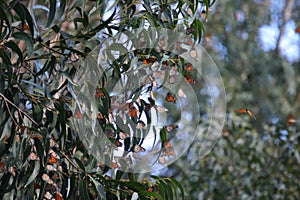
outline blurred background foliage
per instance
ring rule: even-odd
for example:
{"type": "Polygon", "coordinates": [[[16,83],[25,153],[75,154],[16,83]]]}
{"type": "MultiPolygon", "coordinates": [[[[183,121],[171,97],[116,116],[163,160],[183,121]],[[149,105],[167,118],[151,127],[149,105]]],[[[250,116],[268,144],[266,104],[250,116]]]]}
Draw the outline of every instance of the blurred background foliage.
{"type": "MultiPolygon", "coordinates": [[[[207,20],[203,19],[203,11],[192,1],[167,2],[163,1],[153,2],[143,0],[145,11],[138,11],[139,1],[55,1],[14,1],[0,1],[1,36],[0,45],[1,66],[0,83],[0,156],[0,198],[22,199],[26,196],[50,199],[86,199],[91,198],[106,199],[136,199],[138,193],[139,199],[178,199],[184,193],[186,199],[300,199],[299,170],[300,155],[298,117],[300,105],[299,40],[299,12],[300,2],[295,0],[239,1],[219,1],[210,8],[207,20]],[[183,24],[184,30],[190,27],[196,30],[193,34],[196,40],[202,39],[201,42],[217,64],[222,75],[227,95],[227,121],[219,141],[211,152],[204,158],[199,159],[198,150],[202,144],[195,142],[182,158],[150,179],[140,180],[133,174],[125,174],[117,171],[116,166],[104,166],[89,155],[69,126],[69,119],[72,115],[69,108],[72,96],[72,78],[79,66],[79,62],[96,46],[107,37],[121,31],[143,26],[163,27],[173,29],[179,24],[176,15],[181,12],[184,17],[183,24]],[[241,108],[248,108],[256,115],[256,121],[249,116],[233,112],[241,108]],[[289,43],[298,45],[298,50],[283,42],[286,37],[297,38],[289,43]],[[297,37],[291,37],[284,33],[289,26],[297,37]],[[274,29],[265,33],[262,28],[271,24],[274,29]],[[267,48],[264,41],[268,37],[274,44],[267,48]],[[108,170],[114,170],[112,178],[105,175],[108,170]],[[189,13],[182,8],[188,5],[191,9],[189,13]],[[204,20],[205,34],[202,32],[204,20]],[[172,9],[175,4],[176,10],[172,9]]],[[[209,6],[215,1],[202,1],[209,6]]]]}
{"type": "Polygon", "coordinates": [[[205,36],[201,42],[217,64],[222,75],[226,90],[228,115],[226,124],[221,137],[213,150],[203,160],[197,157],[201,144],[195,142],[184,158],[176,162],[173,166],[175,176],[183,185],[189,199],[300,199],[299,170],[300,135],[298,122],[300,99],[300,36],[299,32],[300,22],[300,1],[287,0],[281,1],[272,0],[262,1],[251,0],[253,1],[219,1],[212,7],[212,13],[205,24],[205,36]],[[246,115],[242,115],[233,111],[242,108],[248,108],[255,114],[256,120],[246,115]],[[268,31],[264,31],[266,27],[271,27],[268,31]]]}

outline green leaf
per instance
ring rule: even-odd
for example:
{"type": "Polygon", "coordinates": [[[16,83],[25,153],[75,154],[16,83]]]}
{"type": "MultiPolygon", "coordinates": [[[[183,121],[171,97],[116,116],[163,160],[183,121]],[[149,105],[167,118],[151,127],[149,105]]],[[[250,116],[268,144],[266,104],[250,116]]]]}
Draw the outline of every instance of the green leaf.
{"type": "Polygon", "coordinates": [[[36,73],[36,77],[37,76],[44,74],[47,70],[52,71],[53,67],[54,68],[56,60],[55,56],[52,55],[50,59],[47,60],[43,67],[40,71],[36,73]]]}
{"type": "Polygon", "coordinates": [[[24,187],[26,188],[26,187],[34,181],[39,173],[40,169],[40,161],[34,161],[34,168],[24,187]]]}
{"type": "Polygon", "coordinates": [[[33,117],[36,122],[40,122],[42,121],[43,111],[41,105],[37,104],[32,104],[33,110],[33,117]]]}
{"type": "Polygon", "coordinates": [[[57,19],[60,19],[64,13],[65,12],[66,4],[66,0],[60,0],[60,6],[57,13],[57,19]]]}
{"type": "Polygon", "coordinates": [[[99,25],[95,27],[95,28],[88,32],[84,34],[80,35],[79,35],[76,37],[90,39],[92,37],[101,30],[107,27],[109,23],[113,20],[113,16],[114,17],[116,13],[116,9],[115,9],[112,15],[105,21],[99,25]]]}
{"type": "MultiPolygon", "coordinates": [[[[3,60],[3,61],[6,65],[9,69],[11,65],[12,65],[10,59],[7,55],[5,51],[1,48],[0,49],[0,56],[3,60]]],[[[9,70],[8,68],[7,70],[9,70]]]]}
{"type": "MultiPolygon", "coordinates": [[[[11,14],[8,7],[7,6],[4,2],[0,2],[0,19],[4,20],[7,24],[8,28],[11,29],[11,27],[12,19],[11,14]]],[[[2,31],[1,29],[0,31],[2,31]]]]}
{"type": "Polygon", "coordinates": [[[167,139],[167,133],[165,128],[162,128],[160,131],[160,136],[162,148],[163,148],[163,146],[165,142],[167,139]]]}
{"type": "Polygon", "coordinates": [[[116,176],[116,180],[121,180],[122,177],[124,173],[123,171],[117,170],[116,176]]]}
{"type": "Polygon", "coordinates": [[[76,157],[74,157],[74,158],[76,162],[76,163],[81,170],[82,168],[82,170],[85,174],[85,169],[84,165],[81,160],[76,157]]]}
{"type": "MultiPolygon", "coordinates": [[[[165,200],[161,195],[155,192],[148,192],[144,194],[146,197],[150,197],[154,197],[154,198],[155,199],[164,200],[165,200]]],[[[152,200],[153,198],[149,198],[152,200]]]]}
{"type": "Polygon", "coordinates": [[[92,181],[96,189],[96,191],[97,191],[100,198],[101,199],[106,199],[106,193],[103,186],[100,182],[96,180],[92,177],[90,175],[90,178],[92,181]]]}
{"type": "Polygon", "coordinates": [[[15,52],[16,52],[19,57],[18,61],[19,60],[21,62],[23,62],[23,55],[21,51],[17,45],[12,41],[9,41],[4,44],[4,45],[9,48],[13,50],[15,52]]]}
{"type": "Polygon", "coordinates": [[[44,148],[42,143],[39,139],[35,138],[34,141],[34,143],[36,148],[37,154],[41,161],[42,163],[44,159],[44,148]]]}
{"type": "Polygon", "coordinates": [[[175,185],[176,185],[179,190],[180,190],[181,198],[182,199],[184,200],[184,190],[182,186],[176,179],[170,178],[171,182],[175,185]]]}
{"type": "Polygon", "coordinates": [[[164,187],[165,191],[165,197],[167,197],[167,199],[173,200],[173,192],[171,186],[162,179],[161,180],[159,183],[160,184],[164,187]]]}
{"type": "Polygon", "coordinates": [[[49,27],[51,24],[54,18],[56,10],[56,0],[49,0],[50,6],[48,17],[47,23],[46,23],[45,27],[49,27]]]}
{"type": "Polygon", "coordinates": [[[13,9],[17,12],[21,19],[22,14],[23,15],[25,15],[25,18],[31,32],[32,36],[34,35],[33,21],[31,16],[29,12],[25,6],[21,3],[17,2],[19,3],[16,3],[13,9]]]}
{"type": "Polygon", "coordinates": [[[16,32],[11,36],[13,37],[20,40],[24,40],[26,43],[27,48],[28,52],[28,57],[30,57],[32,55],[33,51],[33,43],[31,39],[26,33],[22,32],[16,32]]]}
{"type": "Polygon", "coordinates": [[[129,50],[122,45],[124,44],[116,43],[112,43],[111,45],[107,47],[107,51],[119,51],[121,55],[127,53],[128,51],[129,50]]]}
{"type": "Polygon", "coordinates": [[[79,186],[79,191],[81,200],[82,199],[88,200],[89,198],[87,186],[87,181],[85,180],[80,180],[78,184],[79,186]]]}

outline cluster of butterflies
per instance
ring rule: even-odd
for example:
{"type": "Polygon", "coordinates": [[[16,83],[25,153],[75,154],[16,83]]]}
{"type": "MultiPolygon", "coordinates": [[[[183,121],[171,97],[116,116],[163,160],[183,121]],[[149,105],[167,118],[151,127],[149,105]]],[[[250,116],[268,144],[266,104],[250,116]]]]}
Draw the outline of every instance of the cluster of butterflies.
{"type": "MultiPolygon", "coordinates": [[[[158,105],[155,105],[155,99],[151,94],[152,88],[155,83],[153,80],[152,84],[146,84],[142,86],[139,90],[135,91],[139,96],[133,100],[118,104],[118,106],[113,102],[110,103],[110,110],[118,108],[125,109],[127,114],[130,118],[136,125],[134,129],[137,128],[137,129],[141,128],[142,129],[147,128],[147,124],[151,123],[151,118],[149,112],[153,106],[159,112],[169,110],[158,105]],[[145,97],[144,93],[147,93],[146,98],[145,97]]],[[[105,133],[106,137],[110,138],[113,144],[117,147],[124,147],[125,151],[133,152],[134,153],[145,152],[146,150],[143,146],[143,139],[135,140],[135,137],[132,141],[132,135],[116,126],[114,130],[110,129],[105,129],[105,133]]],[[[159,162],[164,164],[163,157],[168,156],[175,156],[174,148],[171,147],[170,139],[164,142],[165,144],[160,157],[159,162]]],[[[184,76],[187,82],[193,84],[195,83],[195,81],[190,73],[194,71],[193,65],[187,62],[184,66],[184,76]]],[[[161,65],[161,69],[169,72],[170,81],[175,74],[175,69],[173,61],[170,67],[170,62],[164,60],[161,65]]],[[[109,116],[99,113],[98,118],[100,125],[114,124],[113,120],[109,120],[109,116]]],[[[142,63],[150,68],[157,60],[155,57],[143,58],[142,63]]],[[[170,102],[176,104],[176,99],[175,95],[171,92],[167,92],[165,95],[165,101],[170,102]]],[[[103,88],[97,88],[94,95],[98,98],[107,98],[103,88]]],[[[176,125],[169,125],[165,127],[168,132],[172,132],[170,131],[179,127],[176,125]]],[[[178,91],[178,95],[186,97],[186,96],[182,90],[178,91]]],[[[107,114],[112,116],[112,113],[107,114]]],[[[124,114],[122,114],[124,118],[124,114]]],[[[112,99],[111,97],[108,98],[112,99]]]]}

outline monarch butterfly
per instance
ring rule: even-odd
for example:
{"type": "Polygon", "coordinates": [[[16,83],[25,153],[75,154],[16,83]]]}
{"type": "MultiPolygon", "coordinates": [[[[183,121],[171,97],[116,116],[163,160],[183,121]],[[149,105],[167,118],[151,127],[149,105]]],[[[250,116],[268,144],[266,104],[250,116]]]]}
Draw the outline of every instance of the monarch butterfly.
{"type": "Polygon", "coordinates": [[[29,26],[26,24],[24,24],[23,27],[24,30],[30,30],[29,26]]]}
{"type": "Polygon", "coordinates": [[[172,156],[176,157],[176,154],[173,147],[171,147],[169,148],[164,150],[164,153],[163,151],[162,155],[167,156],[172,156]]]}
{"type": "Polygon", "coordinates": [[[168,61],[163,61],[162,64],[162,69],[167,69],[169,65],[168,66],[168,61]]]}
{"type": "Polygon", "coordinates": [[[161,155],[158,160],[159,162],[160,163],[164,165],[165,166],[167,166],[167,160],[166,162],[165,156],[163,156],[161,155]]]}
{"type": "Polygon", "coordinates": [[[129,109],[129,113],[130,117],[137,117],[138,116],[138,112],[137,108],[132,104],[134,103],[129,103],[128,105],[129,109]]]}
{"type": "Polygon", "coordinates": [[[78,109],[76,109],[76,110],[73,116],[74,116],[75,119],[82,119],[83,117],[83,116],[80,110],[78,109]]]}
{"type": "Polygon", "coordinates": [[[176,81],[176,80],[175,76],[169,76],[169,82],[170,84],[174,84],[176,81]]]}
{"type": "Polygon", "coordinates": [[[101,98],[105,97],[105,95],[103,91],[99,88],[96,88],[95,96],[98,97],[103,97],[101,98]]]}
{"type": "Polygon", "coordinates": [[[188,83],[190,83],[194,84],[196,82],[193,78],[192,75],[188,74],[183,76],[185,77],[185,78],[188,83]]]}
{"type": "Polygon", "coordinates": [[[152,57],[144,59],[143,64],[146,64],[144,65],[153,63],[157,60],[156,59],[155,57],[152,57]]]}
{"type": "Polygon", "coordinates": [[[146,150],[146,149],[139,145],[135,145],[133,149],[133,152],[137,152],[135,153],[140,152],[145,152],[146,150]]]}
{"type": "Polygon", "coordinates": [[[185,69],[188,71],[194,71],[194,70],[191,63],[186,63],[185,65],[185,69]]]}
{"type": "Polygon", "coordinates": [[[30,160],[40,160],[37,154],[33,152],[32,153],[31,152],[29,156],[30,160]]]}
{"type": "Polygon", "coordinates": [[[248,114],[248,115],[256,120],[256,118],[252,112],[250,110],[246,109],[239,109],[234,112],[240,113],[244,113],[248,114]]]}
{"type": "Polygon", "coordinates": [[[117,138],[114,142],[115,146],[120,147],[122,147],[122,144],[117,138]]]}
{"type": "Polygon", "coordinates": [[[168,91],[166,98],[165,99],[166,101],[176,103],[176,100],[174,96],[169,92],[168,91]]]}
{"type": "Polygon", "coordinates": [[[291,114],[289,114],[288,117],[288,125],[294,125],[295,124],[297,120],[296,120],[295,116],[294,116],[291,114]]]}
{"type": "Polygon", "coordinates": [[[190,27],[186,29],[186,34],[188,35],[195,32],[195,29],[191,27],[190,27]]]}
{"type": "Polygon", "coordinates": [[[57,159],[51,154],[50,155],[48,159],[48,162],[51,163],[58,163],[57,159]]]}
{"type": "Polygon", "coordinates": [[[119,166],[116,162],[112,162],[112,164],[111,168],[115,169],[120,167],[119,166]]]}
{"type": "Polygon", "coordinates": [[[110,129],[105,129],[105,131],[104,132],[107,138],[114,138],[115,134],[114,136],[114,131],[110,129]]]}
{"type": "Polygon", "coordinates": [[[146,126],[144,122],[140,120],[137,122],[137,124],[136,128],[138,129],[143,128],[146,126]]]}
{"type": "Polygon", "coordinates": [[[123,140],[130,137],[131,136],[127,133],[121,132],[119,132],[119,137],[122,141],[123,140]]]}
{"type": "Polygon", "coordinates": [[[172,147],[170,140],[170,139],[171,138],[167,139],[164,143],[163,147],[167,149],[172,147]]]}
{"type": "Polygon", "coordinates": [[[172,125],[168,125],[165,127],[167,132],[169,132],[173,131],[173,130],[178,128],[178,125],[174,124],[172,125]]]}

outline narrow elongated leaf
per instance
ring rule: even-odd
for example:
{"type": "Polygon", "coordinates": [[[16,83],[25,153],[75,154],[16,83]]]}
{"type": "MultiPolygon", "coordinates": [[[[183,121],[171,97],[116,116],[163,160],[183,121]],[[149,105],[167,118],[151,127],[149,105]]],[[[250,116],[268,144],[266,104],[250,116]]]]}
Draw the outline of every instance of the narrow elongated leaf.
{"type": "Polygon", "coordinates": [[[81,160],[75,157],[73,158],[75,159],[77,166],[78,164],[79,168],[83,170],[83,172],[85,172],[85,168],[81,160]]]}
{"type": "Polygon", "coordinates": [[[162,148],[164,144],[167,139],[167,133],[165,129],[166,128],[162,128],[160,131],[160,136],[161,142],[162,148]]]}
{"type": "Polygon", "coordinates": [[[27,186],[33,182],[39,173],[40,169],[40,161],[35,161],[34,164],[34,168],[24,187],[26,188],[27,186]]]}
{"type": "Polygon", "coordinates": [[[19,57],[19,61],[22,62],[23,62],[23,55],[21,51],[17,45],[12,41],[9,41],[4,44],[4,45],[9,48],[13,50],[15,52],[16,52],[19,57]]]}
{"type": "Polygon", "coordinates": [[[59,20],[61,18],[65,11],[66,5],[66,0],[60,0],[60,6],[57,12],[57,18],[55,19],[59,20]]]}
{"type": "Polygon", "coordinates": [[[30,57],[32,55],[33,51],[33,43],[31,39],[26,33],[22,32],[15,32],[12,36],[17,39],[22,40],[24,40],[26,43],[28,53],[28,57],[30,57]]]}
{"type": "Polygon", "coordinates": [[[103,186],[100,182],[96,180],[92,177],[90,177],[97,191],[100,198],[101,199],[105,199],[106,197],[106,193],[103,186]]]}
{"type": "Polygon", "coordinates": [[[173,200],[173,195],[174,197],[173,192],[171,186],[163,180],[161,180],[160,183],[164,188],[165,190],[165,197],[167,197],[167,199],[173,200]]]}
{"type": "Polygon", "coordinates": [[[79,188],[80,198],[83,199],[88,200],[89,198],[87,186],[87,181],[85,180],[80,180],[78,186],[79,184],[79,188]]]}
{"type": "Polygon", "coordinates": [[[7,24],[7,25],[9,28],[10,29],[11,27],[12,19],[10,11],[9,13],[9,8],[7,6],[4,2],[1,2],[0,5],[0,19],[4,20],[7,24]]]}
{"type": "Polygon", "coordinates": [[[25,6],[21,3],[20,4],[19,2],[15,4],[14,9],[18,14],[19,12],[21,16],[22,14],[20,13],[24,13],[26,21],[29,27],[30,31],[33,37],[34,33],[34,24],[31,16],[29,12],[25,6]]]}
{"type": "Polygon", "coordinates": [[[154,197],[149,199],[154,199],[152,198],[160,200],[165,200],[161,195],[161,194],[155,192],[151,192],[143,193],[142,191],[142,194],[149,198],[150,197],[154,197]]]}
{"type": "Polygon", "coordinates": [[[84,37],[84,38],[88,39],[92,37],[101,30],[102,30],[108,26],[108,25],[113,19],[116,13],[116,9],[115,9],[112,15],[105,21],[99,25],[97,26],[93,29],[87,33],[77,36],[80,38],[84,37]]]}
{"type": "Polygon", "coordinates": [[[12,66],[10,59],[7,55],[5,51],[1,48],[0,49],[0,56],[3,60],[3,61],[7,66],[8,67],[10,68],[11,64],[12,66]]]}
{"type": "Polygon", "coordinates": [[[47,60],[47,61],[44,65],[42,69],[38,72],[35,74],[38,76],[44,74],[47,70],[52,71],[52,70],[54,67],[56,60],[55,56],[51,56],[50,60],[47,60]]]}
{"type": "Polygon", "coordinates": [[[182,185],[175,179],[171,179],[172,182],[175,186],[176,184],[176,186],[180,191],[181,199],[184,200],[184,191],[182,185]]]}
{"type": "Polygon", "coordinates": [[[46,22],[46,27],[49,27],[51,24],[54,18],[56,11],[56,0],[49,0],[50,6],[48,17],[47,24],[46,22]]]}

